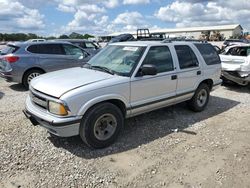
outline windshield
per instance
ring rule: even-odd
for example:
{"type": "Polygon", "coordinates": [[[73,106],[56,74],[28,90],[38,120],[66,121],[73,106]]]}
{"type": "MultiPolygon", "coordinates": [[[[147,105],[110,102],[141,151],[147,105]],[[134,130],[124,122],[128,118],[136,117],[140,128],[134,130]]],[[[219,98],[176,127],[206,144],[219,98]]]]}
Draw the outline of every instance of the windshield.
{"type": "Polygon", "coordinates": [[[130,76],[132,72],[138,63],[142,55],[146,48],[147,47],[129,46],[110,45],[106,47],[102,50],[102,51],[92,58],[88,63],[92,66],[94,66],[103,67],[112,71],[116,74],[123,76],[130,76]]]}

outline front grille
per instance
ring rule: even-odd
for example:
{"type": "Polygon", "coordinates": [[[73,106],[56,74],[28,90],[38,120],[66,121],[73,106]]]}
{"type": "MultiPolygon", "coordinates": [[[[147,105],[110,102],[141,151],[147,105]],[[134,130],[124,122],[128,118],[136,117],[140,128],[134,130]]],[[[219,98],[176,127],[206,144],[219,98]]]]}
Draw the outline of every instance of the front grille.
{"type": "Polygon", "coordinates": [[[46,110],[47,110],[47,100],[44,98],[40,96],[39,96],[36,94],[32,92],[30,92],[30,96],[33,103],[38,106],[46,110]]]}

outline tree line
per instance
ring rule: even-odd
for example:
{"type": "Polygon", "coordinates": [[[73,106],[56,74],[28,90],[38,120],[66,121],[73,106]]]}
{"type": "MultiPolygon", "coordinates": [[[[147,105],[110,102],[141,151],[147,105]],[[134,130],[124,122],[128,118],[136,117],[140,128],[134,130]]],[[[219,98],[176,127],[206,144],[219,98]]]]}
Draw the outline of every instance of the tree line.
{"type": "Polygon", "coordinates": [[[94,36],[87,34],[81,35],[83,34],[76,33],[74,32],[69,35],[67,35],[65,34],[58,37],[51,36],[47,37],[39,36],[35,34],[31,33],[0,33],[0,41],[25,41],[31,39],[46,39],[48,40],[60,38],[58,39],[84,39],[93,38],[94,36]]]}

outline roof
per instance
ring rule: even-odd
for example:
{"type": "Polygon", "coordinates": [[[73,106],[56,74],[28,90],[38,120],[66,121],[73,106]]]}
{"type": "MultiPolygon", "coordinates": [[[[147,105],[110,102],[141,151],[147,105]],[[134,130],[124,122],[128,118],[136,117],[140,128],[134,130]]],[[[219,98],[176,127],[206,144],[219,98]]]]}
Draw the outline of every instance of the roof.
{"type": "MultiPolygon", "coordinates": [[[[202,31],[213,30],[221,30],[219,31],[226,30],[232,30],[238,27],[240,27],[243,31],[243,29],[240,24],[234,24],[230,25],[225,25],[213,26],[195,27],[177,28],[168,29],[164,29],[150,30],[150,33],[169,33],[186,32],[202,31]]],[[[129,33],[135,35],[136,35],[136,31],[130,31],[132,32],[124,31],[126,32],[121,32],[113,33],[106,36],[115,36],[119,35],[123,33],[129,33]]]]}
{"type": "MultiPolygon", "coordinates": [[[[185,41],[172,41],[168,42],[158,41],[130,41],[126,42],[120,42],[108,44],[111,45],[127,46],[142,46],[157,45],[173,44],[179,43],[178,44],[196,43],[200,43],[201,42],[185,41]]],[[[201,43],[204,44],[209,44],[207,43],[201,43]]]]}
{"type": "Polygon", "coordinates": [[[51,41],[62,41],[75,42],[93,42],[86,39],[55,39],[51,41]]]}
{"type": "Polygon", "coordinates": [[[111,43],[108,45],[114,45],[129,46],[147,46],[153,44],[162,44],[161,42],[157,41],[129,41],[127,42],[121,42],[111,43]]]}
{"type": "Polygon", "coordinates": [[[225,48],[239,47],[249,47],[250,45],[250,44],[240,43],[235,43],[233,44],[228,46],[225,48]]]}
{"type": "Polygon", "coordinates": [[[24,42],[10,42],[6,44],[10,45],[19,46],[24,46],[34,44],[32,45],[41,44],[71,44],[70,42],[64,41],[43,41],[39,42],[41,41],[37,42],[26,41],[24,42]]]}

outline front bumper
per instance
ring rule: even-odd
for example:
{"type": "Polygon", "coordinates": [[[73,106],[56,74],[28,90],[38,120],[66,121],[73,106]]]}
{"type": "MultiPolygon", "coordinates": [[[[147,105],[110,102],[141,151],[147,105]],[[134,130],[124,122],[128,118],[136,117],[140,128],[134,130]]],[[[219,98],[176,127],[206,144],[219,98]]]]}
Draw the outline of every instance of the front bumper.
{"type": "Polygon", "coordinates": [[[79,117],[65,117],[61,118],[59,117],[55,117],[49,114],[47,113],[49,112],[42,111],[32,103],[29,97],[28,97],[26,101],[26,109],[22,111],[29,120],[30,120],[33,125],[39,125],[43,127],[49,131],[51,133],[58,136],[64,137],[68,137],[72,136],[79,135],[79,130],[81,118],[79,117]]]}

